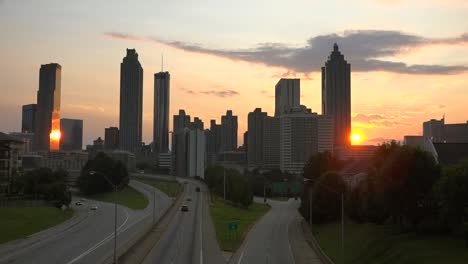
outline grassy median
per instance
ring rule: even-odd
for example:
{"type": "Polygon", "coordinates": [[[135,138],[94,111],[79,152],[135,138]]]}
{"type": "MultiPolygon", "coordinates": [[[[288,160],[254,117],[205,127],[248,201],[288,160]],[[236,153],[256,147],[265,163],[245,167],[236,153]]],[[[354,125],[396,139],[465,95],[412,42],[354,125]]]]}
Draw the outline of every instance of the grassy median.
{"type": "Polygon", "coordinates": [[[270,208],[268,205],[254,203],[247,209],[236,207],[223,201],[223,199],[217,196],[213,196],[213,202],[210,207],[211,213],[219,244],[222,250],[234,252],[242,243],[242,242],[251,228],[270,208]],[[229,232],[228,226],[230,222],[238,222],[238,226],[239,228],[237,232],[229,232]]]}
{"type": "Polygon", "coordinates": [[[24,238],[40,231],[59,224],[67,220],[72,217],[74,213],[72,209],[62,210],[57,208],[44,206],[40,206],[38,207],[0,207],[0,243],[4,243],[8,241],[24,238]]]}
{"type": "Polygon", "coordinates": [[[179,182],[175,181],[166,180],[152,179],[141,177],[135,177],[133,178],[139,181],[152,186],[163,192],[170,197],[176,197],[182,190],[182,186],[179,182]]]}
{"type": "MultiPolygon", "coordinates": [[[[345,246],[346,263],[378,263],[383,264],[398,263],[402,264],[417,263],[433,264],[440,263],[467,263],[468,257],[468,247],[465,240],[447,236],[405,234],[397,234],[394,229],[387,225],[363,224],[352,223],[348,222],[345,226],[345,246]]],[[[341,263],[340,228],[340,223],[335,223],[324,225],[317,225],[313,226],[313,230],[314,234],[325,253],[336,263],[341,263]]]]}
{"type": "MultiPolygon", "coordinates": [[[[118,191],[116,197],[116,203],[125,206],[132,209],[144,209],[148,205],[149,201],[144,195],[133,188],[127,185],[126,187],[118,191]]],[[[114,203],[114,192],[107,192],[105,193],[97,194],[86,197],[90,199],[111,203],[114,203]]]]}

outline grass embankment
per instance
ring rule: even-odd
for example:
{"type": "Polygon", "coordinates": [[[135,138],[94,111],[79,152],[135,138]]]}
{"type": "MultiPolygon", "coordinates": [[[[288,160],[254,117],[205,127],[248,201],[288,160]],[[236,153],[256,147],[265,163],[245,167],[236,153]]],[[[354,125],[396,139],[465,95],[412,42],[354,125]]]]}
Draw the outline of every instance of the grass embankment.
{"type": "MultiPolygon", "coordinates": [[[[401,264],[410,263],[423,263],[427,264],[450,263],[467,263],[468,257],[468,249],[465,240],[447,236],[438,236],[407,234],[397,234],[394,229],[387,225],[363,224],[352,223],[348,222],[345,226],[345,246],[346,263],[377,263],[384,264],[397,263],[401,264]]],[[[341,263],[340,223],[334,223],[325,225],[317,225],[313,226],[313,230],[314,234],[325,253],[336,263],[341,263]]]]}
{"type": "Polygon", "coordinates": [[[163,192],[170,197],[175,197],[180,193],[182,189],[182,185],[179,182],[175,181],[166,180],[152,179],[140,177],[135,177],[135,179],[139,181],[152,186],[163,192]]]}
{"type": "Polygon", "coordinates": [[[38,207],[0,207],[0,243],[4,243],[13,240],[26,237],[40,231],[59,224],[67,220],[72,217],[74,212],[71,208],[64,211],[58,208],[43,206],[38,207]]]}
{"type": "Polygon", "coordinates": [[[234,252],[241,244],[250,229],[270,208],[268,205],[254,203],[247,209],[236,207],[223,201],[223,199],[217,196],[213,196],[213,202],[210,207],[212,219],[214,224],[218,241],[222,250],[234,252]],[[233,231],[230,235],[228,228],[228,224],[233,221],[238,222],[238,226],[237,237],[233,231]]]}
{"type": "MultiPolygon", "coordinates": [[[[127,207],[133,209],[144,209],[148,205],[149,201],[144,195],[133,188],[129,186],[122,189],[117,191],[116,199],[116,203],[127,207]]],[[[86,197],[90,199],[111,203],[114,203],[114,192],[108,192],[104,193],[88,196],[86,197]]]]}

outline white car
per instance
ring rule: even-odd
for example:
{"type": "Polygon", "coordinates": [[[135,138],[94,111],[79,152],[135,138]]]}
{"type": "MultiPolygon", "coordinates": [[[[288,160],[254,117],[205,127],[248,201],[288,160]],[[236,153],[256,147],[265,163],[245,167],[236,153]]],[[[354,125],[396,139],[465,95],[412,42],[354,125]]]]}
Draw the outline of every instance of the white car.
{"type": "Polygon", "coordinates": [[[97,205],[94,205],[90,207],[90,210],[97,210],[98,209],[97,205]]]}

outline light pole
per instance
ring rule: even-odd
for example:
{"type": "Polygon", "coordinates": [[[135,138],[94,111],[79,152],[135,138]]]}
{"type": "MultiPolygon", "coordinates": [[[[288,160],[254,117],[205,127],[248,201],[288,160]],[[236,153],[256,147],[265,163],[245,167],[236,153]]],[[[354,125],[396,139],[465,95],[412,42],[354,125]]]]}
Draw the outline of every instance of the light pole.
{"type": "Polygon", "coordinates": [[[114,199],[114,240],[113,259],[113,263],[116,264],[117,264],[117,248],[116,250],[117,244],[117,205],[116,201],[117,189],[117,185],[113,184],[108,178],[106,175],[100,172],[96,171],[90,171],[89,174],[92,175],[98,174],[102,175],[107,182],[113,187],[114,193],[113,197],[114,199]]]}
{"type": "MultiPolygon", "coordinates": [[[[224,167],[223,165],[223,181],[224,197],[224,201],[226,201],[226,179],[225,166],[224,167]]],[[[224,165],[225,165],[226,163],[225,156],[225,152],[223,152],[223,156],[224,160],[223,158],[224,165]]]]}
{"type": "MultiPolygon", "coordinates": [[[[345,230],[344,232],[345,224],[345,219],[344,210],[345,212],[344,203],[344,191],[340,192],[337,191],[323,184],[317,183],[328,190],[333,193],[341,196],[341,256],[342,264],[346,263],[345,262],[345,230]]],[[[311,228],[311,233],[312,231],[312,186],[311,184],[312,180],[308,179],[304,179],[304,183],[309,184],[310,184],[309,201],[309,220],[311,228]]]]}
{"type": "Polygon", "coordinates": [[[156,205],[155,201],[155,197],[156,195],[155,188],[156,188],[154,182],[153,184],[153,215],[152,213],[153,217],[153,226],[155,223],[155,203],[156,205]]]}

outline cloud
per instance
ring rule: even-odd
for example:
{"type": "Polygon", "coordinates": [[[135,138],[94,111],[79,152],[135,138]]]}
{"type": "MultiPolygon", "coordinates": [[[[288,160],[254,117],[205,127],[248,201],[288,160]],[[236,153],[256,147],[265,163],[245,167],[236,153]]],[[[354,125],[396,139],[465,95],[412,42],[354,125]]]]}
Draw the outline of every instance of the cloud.
{"type": "Polygon", "coordinates": [[[232,90],[206,90],[204,91],[200,91],[201,94],[210,95],[220,97],[230,97],[235,96],[240,94],[236,91],[232,90]]]}
{"type": "Polygon", "coordinates": [[[357,122],[366,123],[377,122],[375,121],[384,119],[386,118],[382,115],[378,114],[371,114],[367,115],[367,114],[358,113],[358,114],[352,117],[353,121],[357,122]]]}
{"type": "Polygon", "coordinates": [[[102,107],[93,105],[85,104],[67,104],[66,106],[73,109],[77,109],[85,111],[90,111],[94,112],[98,111],[101,112],[105,112],[105,109],[102,107]]]}
{"type": "Polygon", "coordinates": [[[269,93],[268,92],[267,90],[261,90],[260,93],[265,94],[269,93]]]}
{"type": "Polygon", "coordinates": [[[180,41],[165,40],[155,37],[142,38],[131,34],[116,32],[105,32],[105,36],[118,39],[148,41],[164,44],[182,50],[190,52],[212,55],[238,61],[243,61],[277,67],[282,67],[287,69],[285,76],[293,76],[297,73],[319,72],[331,51],[334,43],[338,43],[347,60],[352,64],[352,71],[357,72],[380,71],[409,74],[455,74],[468,71],[468,65],[455,65],[419,64],[409,65],[403,62],[391,61],[381,59],[410,52],[421,47],[433,45],[468,45],[468,32],[456,37],[448,38],[429,38],[397,31],[381,30],[350,30],[340,34],[335,33],[315,36],[308,39],[305,45],[298,47],[294,47],[279,43],[261,43],[251,49],[239,49],[235,50],[210,48],[203,45],[180,41]]]}
{"type": "Polygon", "coordinates": [[[352,121],[354,126],[370,128],[393,128],[404,125],[410,125],[410,124],[402,122],[395,120],[395,117],[391,116],[386,116],[382,114],[370,114],[357,113],[357,114],[352,116],[352,121]]]}
{"type": "MultiPolygon", "coordinates": [[[[225,98],[226,97],[232,97],[240,94],[239,92],[232,90],[227,89],[223,90],[214,89],[210,90],[196,91],[190,89],[184,88],[182,88],[180,89],[186,93],[194,95],[195,94],[200,94],[214,96],[225,98]]],[[[217,85],[216,84],[215,88],[218,88],[223,86],[217,85]]]]}

